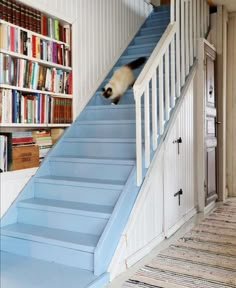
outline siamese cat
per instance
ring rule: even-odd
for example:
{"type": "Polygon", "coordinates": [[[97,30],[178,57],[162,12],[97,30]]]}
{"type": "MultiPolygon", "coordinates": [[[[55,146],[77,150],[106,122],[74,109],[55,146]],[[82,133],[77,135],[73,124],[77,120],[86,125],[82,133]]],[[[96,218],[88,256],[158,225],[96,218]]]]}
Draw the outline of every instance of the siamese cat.
{"type": "Polygon", "coordinates": [[[102,94],[105,98],[109,98],[113,100],[112,103],[113,104],[117,105],[121,97],[129,87],[133,85],[135,81],[135,80],[132,69],[133,71],[145,63],[146,59],[146,57],[141,57],[129,63],[124,65],[116,70],[113,74],[113,75],[109,81],[102,90],[102,94]]]}

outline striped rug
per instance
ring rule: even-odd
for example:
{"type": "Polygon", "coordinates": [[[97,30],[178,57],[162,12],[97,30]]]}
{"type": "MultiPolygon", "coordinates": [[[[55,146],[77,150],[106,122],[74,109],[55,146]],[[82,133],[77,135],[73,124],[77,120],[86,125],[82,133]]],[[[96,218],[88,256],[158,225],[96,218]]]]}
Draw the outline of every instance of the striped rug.
{"type": "Polygon", "coordinates": [[[230,199],[224,204],[214,210],[208,217],[177,241],[159,254],[147,265],[143,267],[126,282],[121,287],[131,287],[136,288],[140,287],[147,288],[152,288],[156,287],[165,288],[227,288],[232,287],[236,288],[236,199],[230,199]]]}

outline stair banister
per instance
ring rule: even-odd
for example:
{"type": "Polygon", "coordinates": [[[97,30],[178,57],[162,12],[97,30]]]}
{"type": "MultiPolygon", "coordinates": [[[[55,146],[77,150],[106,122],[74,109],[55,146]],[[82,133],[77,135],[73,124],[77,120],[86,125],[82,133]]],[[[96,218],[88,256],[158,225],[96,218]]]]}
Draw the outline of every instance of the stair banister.
{"type": "MultiPolygon", "coordinates": [[[[136,81],[133,87],[134,95],[136,106],[136,154],[137,176],[137,185],[140,186],[142,182],[142,170],[143,164],[142,157],[142,134],[141,111],[141,99],[144,94],[144,115],[145,123],[144,130],[145,138],[144,136],[145,150],[145,167],[148,168],[150,161],[150,138],[153,138],[152,149],[156,150],[157,146],[158,128],[159,128],[159,134],[162,135],[164,131],[164,102],[164,97],[168,98],[166,93],[164,93],[163,80],[169,81],[170,74],[167,70],[163,77],[163,58],[166,56],[168,60],[169,50],[172,42],[174,42],[177,29],[176,22],[169,24],[161,39],[154,50],[136,81]],[[149,93],[149,83],[152,83],[152,134],[150,137],[150,116],[149,93]],[[159,71],[159,113],[157,111],[157,92],[157,83],[156,79],[157,75],[157,68],[159,71]],[[159,127],[156,126],[159,122],[159,127]],[[157,118],[158,113],[159,117],[157,118]]],[[[175,53],[171,53],[173,63],[175,63],[175,53]]],[[[175,90],[175,82],[172,78],[172,89],[175,90]]],[[[172,65],[171,69],[175,70],[175,66],[172,65]]],[[[169,112],[170,107],[165,108],[169,112]]],[[[171,75],[175,72],[171,71],[171,75]]]]}
{"type": "Polygon", "coordinates": [[[170,23],[156,47],[142,70],[133,87],[134,95],[136,106],[136,154],[137,176],[137,185],[140,186],[143,179],[143,167],[148,168],[150,164],[151,148],[154,152],[157,148],[157,143],[158,137],[164,133],[164,128],[165,122],[169,120],[170,110],[174,108],[176,100],[180,95],[181,88],[185,85],[186,78],[197,54],[197,39],[205,36],[208,30],[210,22],[209,17],[209,7],[206,0],[171,0],[170,13],[170,23]],[[144,162],[143,159],[142,134],[141,101],[144,95],[144,162]],[[152,106],[149,102],[150,85],[152,90],[152,106]],[[150,117],[152,117],[152,131],[150,128],[150,117]],[[159,101],[159,111],[157,111],[157,101],[159,101]],[[157,74],[158,78],[159,88],[157,85],[157,74]],[[150,114],[150,105],[152,110],[150,114]],[[150,145],[152,139],[152,146],[150,145]]]}

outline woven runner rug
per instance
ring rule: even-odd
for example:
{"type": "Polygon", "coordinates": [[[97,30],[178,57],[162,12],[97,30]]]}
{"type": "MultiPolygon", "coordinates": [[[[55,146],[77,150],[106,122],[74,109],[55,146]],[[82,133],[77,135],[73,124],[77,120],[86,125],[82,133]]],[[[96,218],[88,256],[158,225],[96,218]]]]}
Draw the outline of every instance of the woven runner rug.
{"type": "Polygon", "coordinates": [[[153,288],[157,287],[164,288],[221,288],[236,287],[236,199],[230,199],[224,204],[214,210],[208,217],[177,241],[159,254],[147,265],[143,267],[126,282],[124,283],[122,287],[136,288],[140,287],[147,288],[153,288]]]}

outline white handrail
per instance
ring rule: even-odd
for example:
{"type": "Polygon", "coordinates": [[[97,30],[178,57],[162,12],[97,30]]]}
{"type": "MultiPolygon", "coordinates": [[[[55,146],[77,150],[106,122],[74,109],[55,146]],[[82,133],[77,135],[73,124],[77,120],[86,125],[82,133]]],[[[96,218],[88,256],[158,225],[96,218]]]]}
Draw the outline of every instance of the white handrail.
{"type": "Polygon", "coordinates": [[[136,106],[136,154],[137,176],[137,185],[140,186],[143,180],[143,169],[149,167],[151,160],[151,153],[157,149],[158,145],[158,139],[164,132],[165,123],[169,120],[170,111],[175,107],[176,100],[180,95],[181,88],[184,86],[186,78],[197,54],[197,38],[206,36],[209,26],[209,7],[206,0],[171,0],[170,15],[170,22],[163,35],[142,70],[133,87],[134,95],[136,106]],[[142,99],[144,107],[144,123],[142,123],[142,99]],[[150,87],[151,89],[151,98],[150,95],[150,87]],[[143,142],[142,138],[144,138],[144,147],[143,142]]]}
{"type": "Polygon", "coordinates": [[[169,24],[162,37],[155,48],[145,65],[135,82],[133,86],[134,95],[135,99],[135,101],[137,97],[141,97],[144,92],[145,83],[151,79],[153,72],[159,64],[164,55],[166,50],[169,45],[170,41],[173,37],[176,32],[176,23],[172,23],[174,24],[169,24]]]}

